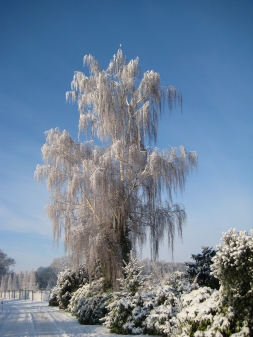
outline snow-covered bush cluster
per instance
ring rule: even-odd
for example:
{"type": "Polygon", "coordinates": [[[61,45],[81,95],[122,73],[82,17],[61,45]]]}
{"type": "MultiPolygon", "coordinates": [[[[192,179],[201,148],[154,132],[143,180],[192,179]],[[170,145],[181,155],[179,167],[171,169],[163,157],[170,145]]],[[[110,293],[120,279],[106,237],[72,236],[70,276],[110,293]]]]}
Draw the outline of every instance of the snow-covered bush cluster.
{"type": "Polygon", "coordinates": [[[180,271],[166,272],[161,268],[154,265],[151,274],[143,273],[138,261],[131,256],[129,263],[123,268],[124,277],[118,280],[122,290],[118,292],[105,292],[103,287],[104,283],[102,278],[88,282],[87,278],[70,289],[69,284],[72,274],[68,271],[60,275],[56,288],[57,298],[61,301],[68,296],[67,310],[77,317],[81,324],[103,324],[112,332],[123,334],[143,334],[164,335],[170,337],[248,337],[253,336],[253,294],[253,238],[245,232],[237,232],[233,229],[223,234],[224,245],[217,245],[217,252],[208,247],[203,247],[202,254],[197,255],[195,268],[188,263],[186,264],[190,273],[180,271]],[[213,287],[215,277],[219,282],[220,287],[213,287]],[[188,277],[194,273],[194,277],[188,277]],[[205,286],[206,282],[210,286],[205,286]]]}
{"type": "MultiPolygon", "coordinates": [[[[139,286],[136,290],[140,287],[141,291],[134,292],[128,291],[123,287],[121,292],[113,293],[113,299],[108,306],[109,312],[103,320],[104,324],[110,331],[125,334],[159,334],[168,335],[175,331],[175,322],[177,313],[181,310],[181,295],[190,291],[191,287],[188,281],[184,279],[184,272],[176,272],[167,274],[163,282],[157,278],[158,270],[154,267],[150,279],[146,280],[146,286],[142,286],[145,280],[141,275],[135,259],[132,259],[125,270],[125,280],[129,279],[131,275],[139,286]],[[155,286],[155,280],[158,281],[155,286]],[[138,283],[136,279],[138,276],[138,283]]],[[[121,283],[126,284],[121,281],[121,283]]]]}

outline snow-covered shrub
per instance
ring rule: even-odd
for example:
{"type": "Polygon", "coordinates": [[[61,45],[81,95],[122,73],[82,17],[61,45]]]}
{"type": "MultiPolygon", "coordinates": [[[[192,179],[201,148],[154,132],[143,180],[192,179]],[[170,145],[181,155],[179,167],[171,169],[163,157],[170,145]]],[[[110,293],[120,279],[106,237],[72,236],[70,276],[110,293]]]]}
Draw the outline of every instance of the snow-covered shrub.
{"type": "Polygon", "coordinates": [[[213,260],[212,270],[214,276],[218,278],[221,284],[221,291],[227,298],[229,305],[233,307],[236,315],[236,325],[242,326],[245,321],[249,326],[253,327],[253,230],[250,236],[246,231],[236,232],[236,229],[230,229],[227,233],[223,233],[222,239],[225,245],[217,245],[217,252],[213,260]]]}
{"type": "Polygon", "coordinates": [[[137,292],[139,288],[143,285],[144,279],[141,273],[142,268],[139,264],[137,259],[133,258],[131,253],[130,258],[128,263],[125,263],[125,267],[122,268],[124,277],[118,280],[120,283],[122,293],[113,293],[113,297],[112,302],[108,305],[107,309],[109,313],[103,321],[105,326],[106,326],[113,332],[135,334],[140,334],[143,330],[142,323],[145,319],[147,314],[146,310],[142,311],[143,306],[143,302],[140,295],[137,292]]]}
{"type": "Polygon", "coordinates": [[[105,326],[112,332],[123,334],[137,334],[146,333],[146,328],[145,320],[150,311],[151,307],[153,309],[152,300],[145,302],[142,296],[137,293],[133,295],[126,293],[113,293],[113,300],[107,307],[109,312],[103,320],[105,326]]]}
{"type": "Polygon", "coordinates": [[[66,269],[64,272],[60,272],[58,275],[57,284],[55,288],[53,289],[52,296],[56,297],[59,303],[59,308],[64,309],[66,309],[72,296],[74,292],[84,284],[87,283],[87,274],[84,268],[80,267],[77,271],[71,271],[70,269],[66,269]]]}
{"type": "Polygon", "coordinates": [[[223,302],[223,298],[220,292],[207,287],[200,287],[200,288],[182,296],[181,300],[182,306],[182,310],[178,313],[175,321],[175,325],[177,330],[177,336],[184,337],[223,337],[230,336],[233,325],[233,321],[234,315],[232,307],[226,306],[223,302]]]}
{"type": "Polygon", "coordinates": [[[175,288],[170,285],[166,285],[162,287],[157,287],[154,291],[152,300],[152,304],[153,308],[150,312],[145,321],[146,327],[146,332],[149,334],[157,334],[168,335],[173,332],[174,332],[175,318],[181,307],[181,300],[180,302],[181,291],[183,291],[182,284],[176,282],[180,280],[179,279],[180,272],[176,272],[175,277],[171,279],[176,287],[175,288]]]}
{"type": "Polygon", "coordinates": [[[172,306],[166,305],[161,305],[151,310],[150,314],[147,316],[146,321],[146,330],[148,334],[152,334],[167,335],[173,334],[175,330],[175,317],[177,312],[177,308],[173,308],[172,306]]]}
{"type": "Polygon", "coordinates": [[[100,319],[104,317],[107,312],[106,306],[107,306],[112,295],[111,293],[103,293],[103,278],[98,279],[100,280],[92,281],[90,285],[88,283],[84,285],[75,292],[70,300],[67,310],[69,311],[78,318],[79,323],[84,324],[101,324],[100,319]]]}
{"type": "Polygon", "coordinates": [[[56,288],[53,288],[51,292],[50,291],[49,300],[49,306],[59,306],[59,302],[57,296],[57,292],[56,288]]]}
{"type": "Polygon", "coordinates": [[[195,261],[193,262],[187,262],[185,263],[186,267],[186,277],[192,282],[197,283],[200,287],[205,286],[209,287],[213,289],[219,289],[219,283],[218,279],[211,274],[211,271],[210,266],[213,264],[212,259],[215,255],[216,254],[216,250],[212,249],[212,247],[202,247],[202,253],[196,255],[194,254],[191,255],[191,259],[195,261]]]}
{"type": "Polygon", "coordinates": [[[82,299],[89,297],[91,297],[102,294],[103,292],[103,278],[100,278],[100,279],[96,281],[92,281],[90,284],[86,283],[74,292],[70,300],[67,310],[68,311],[78,316],[78,311],[77,313],[76,309],[82,299]]]}
{"type": "Polygon", "coordinates": [[[78,306],[76,308],[79,314],[78,320],[80,324],[101,324],[101,319],[104,318],[108,311],[107,306],[110,301],[112,297],[112,293],[104,293],[104,294],[91,297],[85,298],[80,301],[78,306]]]}
{"type": "Polygon", "coordinates": [[[177,315],[179,304],[178,298],[175,294],[175,290],[169,286],[165,286],[163,287],[158,287],[150,292],[146,292],[136,293],[133,295],[129,293],[113,293],[113,301],[108,306],[109,313],[107,315],[104,319],[104,325],[112,332],[127,334],[139,334],[143,333],[148,334],[163,334],[165,329],[169,329],[170,326],[174,324],[171,319],[177,315]]]}
{"type": "Polygon", "coordinates": [[[131,293],[133,295],[138,291],[139,287],[143,285],[144,279],[144,278],[141,273],[142,268],[139,264],[137,259],[134,259],[132,256],[127,264],[125,262],[125,267],[121,268],[123,269],[124,278],[119,279],[120,284],[123,292],[131,293]]]}

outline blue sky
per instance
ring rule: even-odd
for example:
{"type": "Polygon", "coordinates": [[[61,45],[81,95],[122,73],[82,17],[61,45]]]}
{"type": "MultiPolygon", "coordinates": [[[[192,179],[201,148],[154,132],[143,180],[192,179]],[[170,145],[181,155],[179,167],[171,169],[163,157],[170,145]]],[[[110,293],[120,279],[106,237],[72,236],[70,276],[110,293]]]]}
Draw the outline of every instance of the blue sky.
{"type": "MultiPolygon", "coordinates": [[[[152,70],[160,73],[162,84],[171,84],[180,88],[183,95],[183,114],[176,110],[170,117],[166,111],[160,123],[157,147],[162,148],[184,145],[188,151],[195,150],[199,157],[199,169],[189,176],[184,193],[174,199],[185,204],[188,220],[183,232],[183,242],[176,237],[174,260],[181,262],[188,261],[191,254],[200,252],[203,245],[216,246],[220,241],[222,233],[230,228],[248,231],[253,228],[253,65],[253,2],[245,0],[180,1],[174,0],[97,0],[69,1],[61,0],[27,1],[1,0],[0,5],[0,142],[0,249],[16,260],[15,271],[30,269],[49,265],[54,258],[63,255],[63,243],[58,248],[53,245],[51,224],[44,211],[48,194],[44,184],[39,185],[33,178],[36,165],[41,162],[41,148],[45,141],[44,132],[55,127],[68,130],[73,138],[77,140],[78,114],[76,105],[65,102],[65,94],[70,88],[70,84],[75,70],[87,71],[82,66],[83,55],[92,54],[105,69],[121,43],[128,60],[139,57],[142,72],[152,70]]],[[[160,259],[171,261],[171,255],[165,241],[160,253],[160,259]]],[[[146,247],[143,251],[143,258],[149,254],[146,247]]]]}

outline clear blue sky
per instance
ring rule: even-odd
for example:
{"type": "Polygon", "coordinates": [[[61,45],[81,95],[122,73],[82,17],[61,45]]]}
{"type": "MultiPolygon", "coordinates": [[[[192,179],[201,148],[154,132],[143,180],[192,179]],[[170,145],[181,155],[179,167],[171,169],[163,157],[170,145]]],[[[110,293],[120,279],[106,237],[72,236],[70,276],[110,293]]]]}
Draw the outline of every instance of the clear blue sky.
{"type": "MultiPolygon", "coordinates": [[[[45,141],[44,132],[55,127],[68,130],[73,137],[77,139],[78,114],[76,105],[65,103],[65,93],[69,88],[75,70],[87,71],[82,66],[83,55],[92,54],[105,69],[121,43],[123,51],[129,60],[138,56],[142,71],[153,70],[160,73],[163,84],[171,84],[180,88],[183,95],[183,114],[176,110],[171,116],[166,113],[160,123],[157,147],[162,148],[184,145],[186,149],[197,151],[199,158],[199,169],[189,177],[184,193],[175,199],[185,204],[188,219],[184,232],[183,242],[176,238],[174,260],[182,262],[188,261],[191,254],[200,252],[203,245],[214,246],[219,243],[222,233],[230,228],[249,231],[253,226],[253,30],[253,2],[245,0],[180,1],[176,0],[75,0],[52,0],[35,1],[1,0],[0,5],[0,136],[1,140],[0,163],[0,249],[16,260],[16,271],[47,266],[54,258],[63,255],[63,246],[53,248],[51,224],[44,211],[48,194],[44,185],[39,185],[33,178],[36,165],[41,162],[41,148],[45,141]]],[[[171,256],[165,242],[159,258],[170,261],[171,256]]],[[[143,254],[148,254],[145,248],[143,254]]]]}

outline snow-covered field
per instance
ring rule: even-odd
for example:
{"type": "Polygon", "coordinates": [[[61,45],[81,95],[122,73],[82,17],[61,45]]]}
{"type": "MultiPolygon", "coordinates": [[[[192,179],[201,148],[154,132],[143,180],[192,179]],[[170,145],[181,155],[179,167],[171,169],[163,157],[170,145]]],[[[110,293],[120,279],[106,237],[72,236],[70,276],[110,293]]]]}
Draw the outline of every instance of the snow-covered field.
{"type": "Polygon", "coordinates": [[[119,336],[116,334],[111,334],[105,327],[98,325],[80,325],[76,318],[65,312],[57,308],[59,307],[49,307],[48,302],[34,301],[34,302],[22,300],[3,300],[3,309],[0,304],[0,337],[37,337],[41,336],[46,337],[56,337],[60,336],[65,337],[79,337],[87,335],[90,337],[97,336],[112,337],[119,336]]]}

